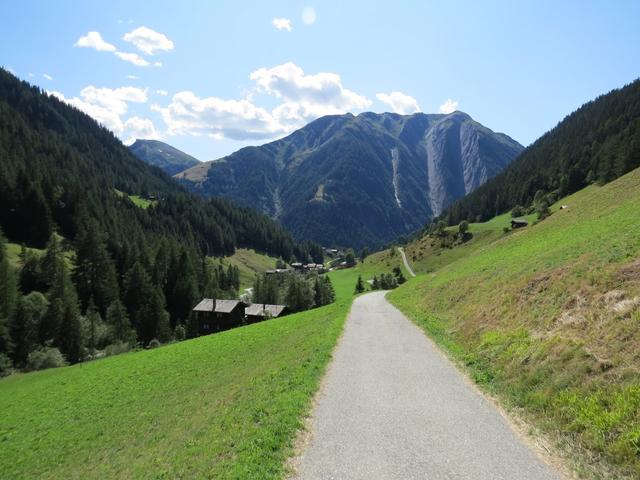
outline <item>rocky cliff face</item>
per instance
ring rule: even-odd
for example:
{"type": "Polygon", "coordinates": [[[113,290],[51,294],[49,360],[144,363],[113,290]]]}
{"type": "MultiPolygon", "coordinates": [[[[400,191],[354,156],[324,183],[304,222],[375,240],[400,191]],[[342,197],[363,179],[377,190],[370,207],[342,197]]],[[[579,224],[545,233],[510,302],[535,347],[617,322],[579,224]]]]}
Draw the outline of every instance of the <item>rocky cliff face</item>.
{"type": "Polygon", "coordinates": [[[319,119],[283,139],[258,147],[248,147],[216,161],[201,164],[175,176],[191,189],[204,195],[222,196],[266,213],[280,221],[298,237],[312,239],[327,245],[376,247],[417,229],[455,200],[472,191],[502,170],[524,147],[504,134],[493,132],[462,112],[447,114],[417,114],[405,116],[390,113],[330,116],[319,119]]]}

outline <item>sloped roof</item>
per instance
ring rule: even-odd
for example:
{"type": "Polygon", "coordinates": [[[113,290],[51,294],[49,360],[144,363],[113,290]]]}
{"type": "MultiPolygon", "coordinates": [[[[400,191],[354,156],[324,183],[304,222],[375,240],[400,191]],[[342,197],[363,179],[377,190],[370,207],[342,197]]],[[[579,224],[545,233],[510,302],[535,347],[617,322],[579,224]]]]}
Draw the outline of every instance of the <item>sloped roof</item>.
{"type": "Polygon", "coordinates": [[[206,299],[206,297],[194,307],[192,311],[208,312],[225,313],[229,313],[233,311],[239,304],[245,304],[237,300],[206,299]]]}
{"type": "Polygon", "coordinates": [[[280,316],[287,306],[283,305],[259,304],[252,304],[245,308],[245,314],[253,316],[264,316],[266,311],[271,317],[276,317],[280,316]]]}
{"type": "Polygon", "coordinates": [[[210,312],[214,311],[213,310],[214,302],[216,302],[212,299],[208,299],[206,298],[199,302],[193,309],[193,311],[210,312]]]}

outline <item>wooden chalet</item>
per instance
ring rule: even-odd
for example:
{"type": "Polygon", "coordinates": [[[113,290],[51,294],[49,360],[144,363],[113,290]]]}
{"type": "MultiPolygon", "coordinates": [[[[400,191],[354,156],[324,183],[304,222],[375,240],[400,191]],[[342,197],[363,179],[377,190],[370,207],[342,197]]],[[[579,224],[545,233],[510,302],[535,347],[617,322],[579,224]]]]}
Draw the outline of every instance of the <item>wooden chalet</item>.
{"type": "Polygon", "coordinates": [[[245,309],[246,323],[254,323],[262,321],[269,318],[275,318],[283,316],[289,313],[289,309],[284,305],[260,304],[250,304],[245,309]]]}
{"type": "Polygon", "coordinates": [[[511,225],[512,229],[515,229],[524,227],[528,226],[528,221],[522,218],[515,218],[511,220],[511,225]]]}
{"type": "Polygon", "coordinates": [[[205,335],[228,329],[242,325],[244,319],[246,303],[238,300],[214,299],[209,299],[205,298],[193,308],[199,335],[205,335]]]}

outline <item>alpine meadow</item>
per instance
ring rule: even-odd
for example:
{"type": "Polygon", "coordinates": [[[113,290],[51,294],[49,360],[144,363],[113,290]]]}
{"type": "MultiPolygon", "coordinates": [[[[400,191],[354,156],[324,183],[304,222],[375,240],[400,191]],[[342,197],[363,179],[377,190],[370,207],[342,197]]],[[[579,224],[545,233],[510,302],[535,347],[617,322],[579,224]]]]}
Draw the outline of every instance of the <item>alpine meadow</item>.
{"type": "Polygon", "coordinates": [[[601,2],[399,2],[374,6],[364,1],[235,5],[217,2],[51,2],[28,0],[0,5],[0,479],[168,479],[397,480],[414,479],[631,480],[640,478],[640,75],[640,5],[630,0],[605,5],[601,2]]]}

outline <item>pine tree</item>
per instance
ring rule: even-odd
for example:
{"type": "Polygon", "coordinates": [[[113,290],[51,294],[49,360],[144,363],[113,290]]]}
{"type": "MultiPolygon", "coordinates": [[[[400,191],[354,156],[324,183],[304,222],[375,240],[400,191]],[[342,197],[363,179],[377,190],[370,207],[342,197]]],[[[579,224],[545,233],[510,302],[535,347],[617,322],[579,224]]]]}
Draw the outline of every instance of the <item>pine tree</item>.
{"type": "Polygon", "coordinates": [[[14,271],[8,260],[6,253],[6,241],[0,229],[0,353],[8,354],[10,347],[10,338],[8,328],[14,317],[18,299],[18,293],[16,276],[14,271]]]}
{"type": "Polygon", "coordinates": [[[134,329],[131,326],[127,312],[123,304],[117,299],[108,307],[106,317],[106,322],[108,326],[110,339],[115,342],[134,342],[136,338],[136,334],[134,329]]]}
{"type": "Polygon", "coordinates": [[[365,288],[361,275],[359,275],[357,281],[355,288],[355,294],[357,294],[361,293],[365,291],[365,288]]]}
{"type": "Polygon", "coordinates": [[[25,364],[28,355],[39,343],[39,333],[40,327],[45,318],[49,305],[49,303],[41,292],[33,292],[20,299],[16,313],[10,327],[10,332],[12,345],[11,356],[16,366],[21,366],[25,364]]]}
{"type": "Polygon", "coordinates": [[[92,221],[85,221],[85,227],[80,230],[76,240],[76,264],[73,277],[77,290],[82,310],[86,311],[92,298],[99,313],[105,314],[108,307],[119,295],[119,291],[115,267],[113,261],[108,253],[104,239],[98,230],[97,224],[92,221]]]}
{"type": "Polygon", "coordinates": [[[187,320],[194,306],[199,298],[199,292],[196,274],[195,270],[186,251],[181,254],[178,264],[178,268],[176,275],[178,280],[175,284],[173,290],[167,299],[168,309],[172,320],[176,324],[187,320]]]}

